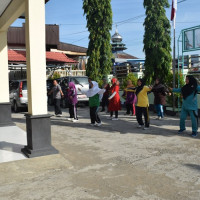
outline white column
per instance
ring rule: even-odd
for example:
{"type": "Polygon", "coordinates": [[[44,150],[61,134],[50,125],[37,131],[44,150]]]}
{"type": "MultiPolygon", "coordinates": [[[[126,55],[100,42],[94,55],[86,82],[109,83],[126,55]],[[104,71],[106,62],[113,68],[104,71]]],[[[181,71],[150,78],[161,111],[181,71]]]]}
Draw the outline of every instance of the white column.
{"type": "Polygon", "coordinates": [[[45,31],[45,5],[44,0],[26,0],[26,14],[25,12],[26,21],[25,25],[26,31],[26,47],[27,69],[27,73],[28,95],[28,113],[32,115],[42,115],[47,114],[47,105],[46,82],[46,64],[45,31]]]}
{"type": "Polygon", "coordinates": [[[9,83],[8,66],[8,58],[7,41],[7,31],[0,31],[0,103],[8,103],[9,101],[9,83]]]}

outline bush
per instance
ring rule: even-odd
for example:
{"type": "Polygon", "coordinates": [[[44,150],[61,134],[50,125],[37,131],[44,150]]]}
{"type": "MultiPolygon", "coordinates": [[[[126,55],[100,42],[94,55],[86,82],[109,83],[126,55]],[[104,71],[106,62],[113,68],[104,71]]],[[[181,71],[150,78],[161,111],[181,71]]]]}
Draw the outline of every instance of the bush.
{"type": "Polygon", "coordinates": [[[130,80],[131,80],[134,86],[137,86],[137,78],[133,73],[129,73],[126,78],[122,80],[121,89],[125,89],[127,86],[127,81],[130,80]]]}
{"type": "Polygon", "coordinates": [[[52,80],[60,78],[61,76],[58,72],[54,72],[53,76],[50,78],[52,80]]]}
{"type": "MultiPolygon", "coordinates": [[[[184,86],[185,85],[184,78],[183,74],[181,72],[180,74],[176,73],[175,76],[175,87],[178,88],[178,87],[180,88],[184,86]],[[179,78],[179,86],[178,83],[178,76],[179,78]]],[[[173,75],[171,72],[166,79],[166,83],[167,87],[172,88],[173,88],[173,75]]],[[[180,103],[180,107],[182,104],[182,98],[181,93],[174,93],[175,97],[175,106],[178,107],[178,100],[180,103]]],[[[169,106],[173,106],[173,95],[169,96],[167,98],[167,103],[169,106]]]]}
{"type": "Polygon", "coordinates": [[[103,82],[103,80],[99,80],[98,83],[99,88],[102,88],[103,82]]]}

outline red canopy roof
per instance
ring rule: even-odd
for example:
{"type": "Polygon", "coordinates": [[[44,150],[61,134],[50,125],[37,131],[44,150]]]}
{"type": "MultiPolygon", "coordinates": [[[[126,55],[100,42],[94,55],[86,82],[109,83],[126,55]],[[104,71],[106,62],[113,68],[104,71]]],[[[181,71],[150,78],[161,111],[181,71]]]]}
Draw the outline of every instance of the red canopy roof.
{"type": "MultiPolygon", "coordinates": [[[[54,52],[46,52],[46,62],[49,63],[78,63],[78,62],[72,59],[67,57],[64,53],[54,52]]],[[[8,50],[8,58],[9,62],[26,62],[26,51],[14,50],[8,50]]]]}

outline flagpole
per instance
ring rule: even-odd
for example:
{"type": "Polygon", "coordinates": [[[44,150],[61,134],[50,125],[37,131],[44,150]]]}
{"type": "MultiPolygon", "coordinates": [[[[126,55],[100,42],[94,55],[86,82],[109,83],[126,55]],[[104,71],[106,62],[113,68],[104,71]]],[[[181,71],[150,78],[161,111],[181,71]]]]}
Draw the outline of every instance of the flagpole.
{"type": "MultiPolygon", "coordinates": [[[[176,85],[175,84],[175,80],[176,68],[176,64],[175,55],[176,57],[175,51],[176,47],[175,49],[176,45],[175,47],[175,19],[174,17],[173,24],[173,87],[174,89],[176,85]]],[[[175,95],[173,95],[173,111],[175,111],[175,95]]]]}

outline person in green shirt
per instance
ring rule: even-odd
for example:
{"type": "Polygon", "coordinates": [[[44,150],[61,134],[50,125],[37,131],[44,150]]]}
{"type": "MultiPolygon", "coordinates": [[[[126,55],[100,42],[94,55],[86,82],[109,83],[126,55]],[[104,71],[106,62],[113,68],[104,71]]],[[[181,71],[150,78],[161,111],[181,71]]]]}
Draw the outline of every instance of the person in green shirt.
{"type": "MultiPolygon", "coordinates": [[[[105,92],[105,89],[100,89],[97,82],[93,81],[90,81],[89,84],[89,90],[85,93],[89,99],[90,115],[91,122],[91,126],[101,126],[101,119],[99,117],[98,113],[99,109],[100,101],[102,97],[104,92],[105,92]]],[[[79,87],[79,91],[81,91],[83,93],[80,88],[79,87]]]]}
{"type": "Polygon", "coordinates": [[[191,75],[187,75],[186,78],[186,84],[181,88],[171,88],[169,89],[173,92],[181,93],[183,98],[181,113],[180,118],[180,129],[177,133],[181,134],[186,130],[185,121],[188,115],[190,115],[192,126],[192,137],[197,137],[198,131],[198,109],[197,94],[200,90],[200,86],[198,86],[197,80],[191,75]]]}

